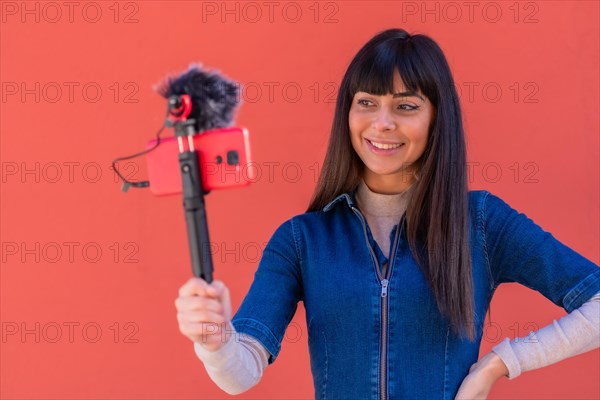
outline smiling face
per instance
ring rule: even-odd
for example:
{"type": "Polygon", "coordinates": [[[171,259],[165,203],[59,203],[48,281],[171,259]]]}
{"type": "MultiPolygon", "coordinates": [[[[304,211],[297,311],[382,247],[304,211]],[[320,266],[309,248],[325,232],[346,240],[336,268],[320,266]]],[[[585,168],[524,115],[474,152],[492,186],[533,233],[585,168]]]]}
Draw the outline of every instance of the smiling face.
{"type": "Polygon", "coordinates": [[[420,158],[426,148],[429,129],[434,113],[434,108],[427,97],[420,92],[408,93],[396,69],[394,75],[394,95],[390,94],[379,96],[359,91],[354,96],[349,113],[350,136],[353,148],[365,165],[363,178],[370,189],[378,193],[390,194],[402,192],[414,182],[415,168],[412,164],[420,158]]]}

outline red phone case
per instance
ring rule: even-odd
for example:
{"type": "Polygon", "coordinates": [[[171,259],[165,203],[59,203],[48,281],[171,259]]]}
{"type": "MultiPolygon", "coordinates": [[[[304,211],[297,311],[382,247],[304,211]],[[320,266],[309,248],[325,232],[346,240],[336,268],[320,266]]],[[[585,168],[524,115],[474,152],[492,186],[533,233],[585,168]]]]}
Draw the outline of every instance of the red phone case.
{"type": "MultiPolygon", "coordinates": [[[[245,186],[252,182],[256,176],[256,171],[251,162],[251,158],[248,129],[241,127],[233,127],[207,131],[193,136],[194,148],[198,153],[202,176],[202,185],[205,190],[211,190],[245,186]],[[237,156],[237,164],[229,164],[231,157],[230,152],[235,152],[237,156]]],[[[165,195],[178,194],[182,192],[182,185],[178,159],[179,147],[177,137],[160,138],[160,145],[146,155],[148,175],[151,192],[156,195],[165,195]]],[[[188,150],[188,138],[183,136],[184,149],[188,150]]],[[[156,139],[148,142],[146,148],[149,149],[155,145],[156,139]]]]}

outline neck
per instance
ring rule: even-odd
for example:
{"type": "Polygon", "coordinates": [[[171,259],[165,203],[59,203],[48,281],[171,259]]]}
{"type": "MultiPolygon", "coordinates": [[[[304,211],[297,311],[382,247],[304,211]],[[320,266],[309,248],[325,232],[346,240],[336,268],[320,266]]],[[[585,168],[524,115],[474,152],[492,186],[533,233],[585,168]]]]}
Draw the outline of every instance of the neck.
{"type": "Polygon", "coordinates": [[[399,217],[406,209],[411,191],[414,185],[412,185],[403,191],[390,194],[382,193],[373,190],[365,180],[362,178],[356,191],[356,199],[360,209],[367,214],[381,217],[388,216],[399,217]]]}
{"type": "Polygon", "coordinates": [[[362,179],[371,191],[378,194],[391,195],[402,193],[413,186],[416,180],[414,174],[409,174],[405,172],[394,175],[379,175],[371,173],[369,170],[366,170],[362,179]]]}

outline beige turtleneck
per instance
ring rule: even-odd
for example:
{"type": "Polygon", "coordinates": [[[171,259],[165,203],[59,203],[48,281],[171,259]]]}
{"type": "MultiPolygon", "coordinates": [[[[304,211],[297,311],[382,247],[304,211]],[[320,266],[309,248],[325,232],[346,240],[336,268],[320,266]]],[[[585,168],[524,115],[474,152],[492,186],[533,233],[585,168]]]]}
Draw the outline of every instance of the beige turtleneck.
{"type": "Polygon", "coordinates": [[[373,237],[386,257],[389,258],[390,250],[390,234],[394,226],[399,223],[402,215],[406,210],[409,198],[415,186],[414,183],[402,192],[397,194],[382,194],[372,191],[362,178],[356,192],[356,201],[359,208],[364,215],[371,230],[373,237]]]}

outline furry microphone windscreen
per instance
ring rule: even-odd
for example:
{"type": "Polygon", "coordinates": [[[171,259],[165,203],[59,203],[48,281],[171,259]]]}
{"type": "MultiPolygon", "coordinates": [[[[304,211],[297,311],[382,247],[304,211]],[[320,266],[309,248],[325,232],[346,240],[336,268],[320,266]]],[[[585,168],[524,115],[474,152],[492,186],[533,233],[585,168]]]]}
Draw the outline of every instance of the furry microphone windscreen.
{"type": "Polygon", "coordinates": [[[214,71],[206,71],[202,69],[200,64],[192,64],[185,72],[177,76],[170,76],[156,85],[154,89],[162,96],[168,99],[172,95],[188,94],[192,102],[192,108],[189,118],[195,120],[195,128],[197,132],[213,129],[224,128],[230,126],[233,120],[234,113],[239,103],[239,84],[222,76],[214,71]]]}

